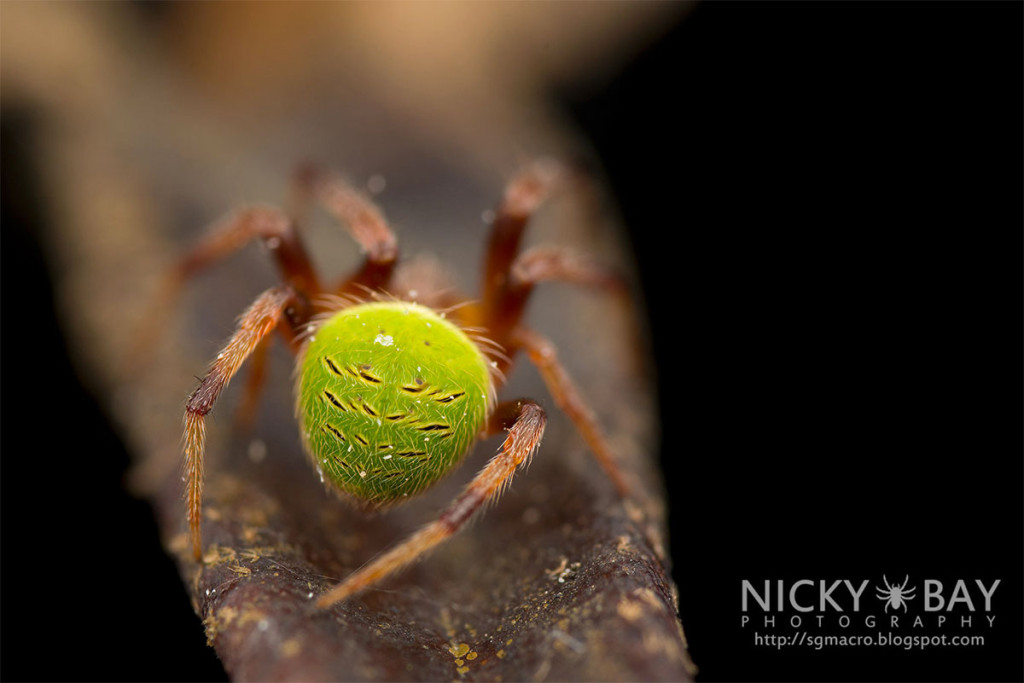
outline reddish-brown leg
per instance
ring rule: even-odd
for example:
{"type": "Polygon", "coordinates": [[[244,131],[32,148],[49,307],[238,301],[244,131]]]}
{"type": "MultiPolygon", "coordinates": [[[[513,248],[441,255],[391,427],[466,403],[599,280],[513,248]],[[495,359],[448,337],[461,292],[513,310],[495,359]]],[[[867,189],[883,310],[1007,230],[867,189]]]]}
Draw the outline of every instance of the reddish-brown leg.
{"type": "Polygon", "coordinates": [[[625,497],[630,492],[624,476],[592,411],[580,395],[573,382],[558,358],[556,348],[547,338],[525,327],[519,327],[513,332],[512,343],[515,350],[523,349],[539,371],[557,405],[574,423],[597,461],[614,484],[619,494],[625,497]]]}
{"type": "Polygon", "coordinates": [[[292,202],[298,215],[305,215],[309,198],[315,199],[340,223],[347,228],[353,238],[365,253],[364,263],[357,272],[345,278],[334,290],[341,295],[362,295],[367,290],[376,291],[386,287],[394,270],[398,256],[397,241],[379,209],[368,197],[345,182],[335,174],[312,166],[302,167],[296,177],[292,202]]]}
{"type": "Polygon", "coordinates": [[[170,277],[180,284],[202,269],[230,255],[255,239],[262,239],[274,258],[284,280],[297,293],[309,296],[320,292],[320,286],[310,260],[292,220],[279,209],[267,206],[242,209],[216,224],[209,232],[180,262],[170,277]]]}
{"type": "Polygon", "coordinates": [[[184,284],[200,271],[236,252],[255,239],[261,239],[273,256],[284,281],[298,294],[310,299],[321,290],[311,262],[292,221],[281,211],[272,207],[260,206],[240,210],[217,222],[204,236],[175,266],[165,277],[155,300],[141,324],[131,355],[131,365],[138,365],[145,353],[153,344],[163,329],[167,313],[177,299],[184,284]]]}
{"type": "Polygon", "coordinates": [[[205,436],[205,417],[212,409],[218,397],[242,364],[260,344],[285,318],[285,311],[295,303],[296,295],[288,285],[280,285],[261,294],[243,315],[233,336],[214,361],[207,375],[189,398],[184,416],[185,468],[188,479],[187,488],[187,511],[195,560],[202,560],[202,546],[200,529],[201,517],[205,436]]]}
{"type": "Polygon", "coordinates": [[[248,362],[248,374],[241,401],[236,411],[236,425],[241,429],[247,429],[251,427],[258,411],[260,397],[265,384],[267,375],[266,371],[269,354],[270,342],[258,344],[254,349],[248,362]]]}
{"type": "Polygon", "coordinates": [[[496,211],[485,255],[482,294],[483,326],[492,330],[504,317],[504,300],[510,284],[509,275],[512,264],[517,258],[524,231],[531,216],[560,183],[565,175],[561,167],[551,161],[538,161],[528,166],[511,180],[506,187],[504,196],[496,211]]]}
{"type": "Polygon", "coordinates": [[[584,255],[562,247],[537,247],[523,253],[512,263],[501,298],[495,302],[500,315],[491,315],[493,321],[487,331],[499,340],[505,340],[518,325],[523,315],[527,301],[538,283],[548,281],[556,281],[600,289],[623,298],[626,291],[625,283],[616,271],[598,264],[584,255]]]}
{"type": "Polygon", "coordinates": [[[508,434],[498,454],[488,462],[458,497],[436,520],[352,574],[337,586],[321,596],[317,603],[318,607],[327,607],[365,589],[375,583],[405,567],[454,534],[485,504],[496,499],[509,484],[517,468],[528,462],[542,437],[546,423],[546,414],[540,406],[530,400],[520,400],[499,405],[487,427],[488,434],[507,428],[508,434]]]}
{"type": "Polygon", "coordinates": [[[580,395],[565,369],[558,360],[555,346],[542,336],[520,325],[526,303],[536,284],[543,281],[555,280],[605,289],[622,296],[626,291],[624,283],[617,274],[563,248],[544,248],[518,253],[523,232],[531,215],[564,176],[557,167],[541,162],[532,166],[511,181],[496,216],[486,258],[483,304],[476,318],[481,321],[490,337],[509,351],[509,356],[499,361],[499,369],[503,372],[507,370],[515,351],[524,350],[537,367],[556,402],[575,424],[595,457],[622,496],[628,495],[628,487],[593,413],[580,395]]]}
{"type": "MultiPolygon", "coordinates": [[[[560,247],[538,247],[521,254],[512,265],[510,276],[511,284],[506,293],[506,310],[510,311],[503,334],[508,335],[519,324],[527,301],[538,282],[555,281],[596,289],[609,298],[608,302],[617,309],[628,320],[634,316],[634,307],[631,299],[629,286],[619,271],[597,263],[585,255],[560,247]]],[[[633,352],[627,356],[635,372],[642,372],[644,367],[641,352],[645,345],[642,326],[631,323],[628,327],[632,338],[629,347],[633,352]]],[[[507,372],[507,367],[499,365],[501,372],[507,372]]]]}

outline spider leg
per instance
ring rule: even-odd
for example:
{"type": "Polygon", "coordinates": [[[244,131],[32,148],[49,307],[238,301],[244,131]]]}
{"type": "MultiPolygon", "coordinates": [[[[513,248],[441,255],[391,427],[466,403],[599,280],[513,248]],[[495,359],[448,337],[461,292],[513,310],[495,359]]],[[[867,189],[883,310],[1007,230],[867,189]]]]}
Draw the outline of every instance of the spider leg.
{"type": "Polygon", "coordinates": [[[625,282],[617,271],[599,264],[585,255],[563,247],[547,246],[530,249],[518,256],[512,263],[500,296],[492,304],[494,308],[487,310],[486,329],[498,339],[504,339],[522,319],[526,304],[537,284],[547,281],[558,281],[588,287],[601,289],[618,297],[624,306],[627,301],[628,290],[625,282]]]}
{"type": "MultiPolygon", "coordinates": [[[[540,161],[529,166],[510,182],[496,213],[486,255],[482,301],[477,311],[475,321],[482,325],[491,339],[512,352],[523,348],[538,368],[558,405],[571,418],[592,452],[621,495],[628,496],[628,488],[623,475],[594,416],[558,359],[554,346],[542,336],[520,325],[526,302],[537,283],[553,280],[601,288],[617,294],[625,305],[627,288],[620,275],[564,248],[537,248],[519,254],[523,232],[531,216],[545,199],[568,179],[566,171],[552,162],[540,161]]],[[[504,359],[498,370],[507,371],[511,359],[504,359]]]]}
{"type": "Polygon", "coordinates": [[[173,295],[184,282],[206,267],[223,259],[245,246],[254,239],[262,239],[270,251],[285,281],[297,292],[309,295],[319,291],[319,283],[307,253],[291,219],[279,209],[267,205],[243,209],[232,214],[215,224],[198,244],[180,260],[168,277],[165,289],[173,295]]]}
{"type": "Polygon", "coordinates": [[[236,411],[235,419],[238,427],[242,429],[248,429],[252,424],[259,408],[259,399],[266,382],[266,370],[270,347],[270,343],[260,343],[253,350],[249,360],[249,368],[242,399],[236,411]]]}
{"type": "Polygon", "coordinates": [[[591,452],[612,482],[621,496],[628,497],[629,489],[623,474],[593,413],[576,388],[571,378],[557,357],[557,351],[553,343],[541,335],[525,327],[519,327],[513,332],[512,347],[524,350],[533,364],[537,367],[544,381],[560,409],[571,419],[587,444],[591,452]]]}
{"type": "Polygon", "coordinates": [[[272,207],[260,206],[240,210],[215,223],[198,243],[176,263],[164,277],[154,301],[145,314],[128,355],[130,367],[138,367],[165,327],[168,311],[177,299],[185,283],[205,268],[228,257],[255,239],[261,239],[269,249],[284,279],[295,291],[308,297],[319,292],[320,286],[311,262],[292,221],[280,210],[272,207]]]}
{"type": "Polygon", "coordinates": [[[310,198],[319,202],[333,218],[343,225],[365,253],[364,263],[356,272],[343,279],[336,289],[337,294],[362,294],[364,289],[379,290],[387,286],[396,265],[398,256],[397,241],[377,205],[365,195],[334,174],[314,166],[304,166],[297,173],[293,190],[293,203],[298,214],[305,215],[305,206],[310,198]]]}
{"type": "Polygon", "coordinates": [[[208,373],[188,400],[184,417],[184,440],[185,470],[188,478],[187,491],[187,509],[194,556],[197,561],[201,560],[202,548],[200,528],[201,520],[205,434],[205,417],[212,409],[220,394],[245,360],[250,357],[267,335],[275,329],[284,318],[286,311],[295,301],[296,295],[288,285],[280,285],[261,294],[242,316],[235,332],[213,363],[208,373]]]}
{"type": "Polygon", "coordinates": [[[327,607],[361,591],[406,566],[455,533],[486,503],[496,500],[509,484],[517,468],[527,463],[542,438],[546,422],[546,414],[540,406],[528,399],[499,404],[488,426],[488,433],[507,428],[508,434],[499,451],[472,480],[458,497],[441,514],[439,518],[352,574],[341,583],[319,598],[317,607],[327,607]]]}
{"type": "MultiPolygon", "coordinates": [[[[491,318],[500,317],[501,302],[509,285],[509,272],[518,254],[524,231],[531,216],[564,179],[564,171],[556,164],[549,161],[538,161],[526,167],[508,183],[502,200],[496,210],[486,251],[482,292],[482,308],[491,318]]],[[[486,325],[489,329],[494,320],[485,320],[486,325]]]]}

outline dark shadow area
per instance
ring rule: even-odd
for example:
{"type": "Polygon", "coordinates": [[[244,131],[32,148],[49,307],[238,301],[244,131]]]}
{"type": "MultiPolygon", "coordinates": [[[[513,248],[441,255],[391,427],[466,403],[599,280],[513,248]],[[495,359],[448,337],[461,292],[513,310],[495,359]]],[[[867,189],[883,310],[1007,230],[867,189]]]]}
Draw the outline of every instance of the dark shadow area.
{"type": "Polygon", "coordinates": [[[1021,379],[1021,121],[1021,4],[996,3],[706,3],[608,84],[570,90],[571,109],[602,157],[636,249],[652,324],[664,429],[662,456],[670,495],[674,568],[690,650],[704,680],[1020,680],[1022,540],[1021,379]],[[890,631],[897,635],[983,635],[985,645],[917,647],[755,646],[754,635],[875,635],[890,631]],[[833,609],[819,610],[819,581],[870,581],[858,613],[847,598],[848,629],[833,609]],[[741,626],[742,580],[764,593],[764,580],[784,580],[784,611],[750,609],[748,626],[741,626]],[[884,578],[918,588],[900,627],[889,629],[889,612],[875,591],[884,578]],[[942,581],[945,608],[924,611],[924,580],[942,581]],[[795,612],[787,592],[801,578],[815,582],[797,589],[808,613],[795,612]],[[961,578],[976,606],[947,604],[961,578]],[[988,584],[1001,581],[986,613],[975,580],[988,584]],[[875,629],[864,624],[866,614],[880,615],[875,629]],[[789,626],[792,616],[803,617],[802,629],[789,626]]]}
{"type": "Polygon", "coordinates": [[[225,680],[224,672],[204,635],[173,564],[160,547],[151,507],[128,494],[122,483],[129,464],[128,453],[109,423],[103,402],[84,388],[70,361],[66,341],[55,314],[53,278],[60,275],[42,252],[49,218],[36,173],[32,112],[4,110],[0,122],[2,157],[3,294],[2,393],[3,419],[2,514],[3,680],[225,680]]]}

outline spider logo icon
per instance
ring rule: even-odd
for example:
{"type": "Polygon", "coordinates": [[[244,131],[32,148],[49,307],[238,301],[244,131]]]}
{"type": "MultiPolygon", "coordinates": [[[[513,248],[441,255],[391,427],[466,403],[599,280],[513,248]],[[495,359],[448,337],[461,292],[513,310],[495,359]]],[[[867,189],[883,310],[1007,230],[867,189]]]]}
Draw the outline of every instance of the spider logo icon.
{"type": "Polygon", "coordinates": [[[915,587],[906,588],[909,581],[909,575],[906,576],[903,584],[894,584],[890,585],[885,575],[883,575],[883,581],[886,587],[884,591],[881,587],[876,587],[877,595],[878,599],[885,601],[885,612],[887,613],[891,606],[894,610],[901,608],[907,613],[907,601],[914,598],[915,587]]]}

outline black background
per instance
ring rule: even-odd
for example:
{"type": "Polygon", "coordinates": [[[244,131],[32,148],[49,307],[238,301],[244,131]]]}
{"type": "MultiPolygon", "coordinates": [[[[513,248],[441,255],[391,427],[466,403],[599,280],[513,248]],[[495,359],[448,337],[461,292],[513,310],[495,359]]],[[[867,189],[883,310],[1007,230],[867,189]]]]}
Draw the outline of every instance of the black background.
{"type": "Polygon", "coordinates": [[[706,3],[602,91],[577,96],[576,116],[595,141],[622,207],[642,270],[660,383],[664,467],[670,495],[673,551],[682,618],[696,662],[705,680],[1020,680],[1022,519],[1021,382],[1022,89],[1021,4],[706,3]],[[777,650],[753,647],[752,628],[740,629],[741,580],[871,580],[865,601],[880,609],[873,590],[883,576],[917,585],[919,615],[923,578],[943,580],[947,593],[956,579],[1002,580],[992,603],[998,618],[984,648],[906,652],[896,649],[777,650]]]}
{"type": "MultiPolygon", "coordinates": [[[[658,372],[675,575],[684,625],[703,680],[1021,680],[1022,674],[1022,304],[1021,3],[785,4],[706,3],[610,81],[568,84],[557,93],[599,153],[628,226],[642,274],[658,372]],[[878,579],[1001,580],[993,605],[997,625],[980,648],[782,650],[753,647],[751,629],[740,629],[740,580],[878,579]]],[[[48,218],[34,179],[31,113],[3,110],[3,440],[2,501],[3,679],[215,679],[223,675],[169,561],[161,554],[148,508],[125,494],[119,481],[129,460],[93,397],[76,382],[53,314],[49,278],[36,245],[48,218]],[[67,445],[59,463],[34,461],[29,443],[58,437],[67,445]],[[137,574],[108,576],[106,557],[137,557],[137,574]],[[57,398],[63,408],[60,434],[37,408],[57,398]],[[39,523],[61,526],[60,547],[39,542],[39,523]],[[122,454],[119,460],[91,461],[79,445],[122,454]]]]}

